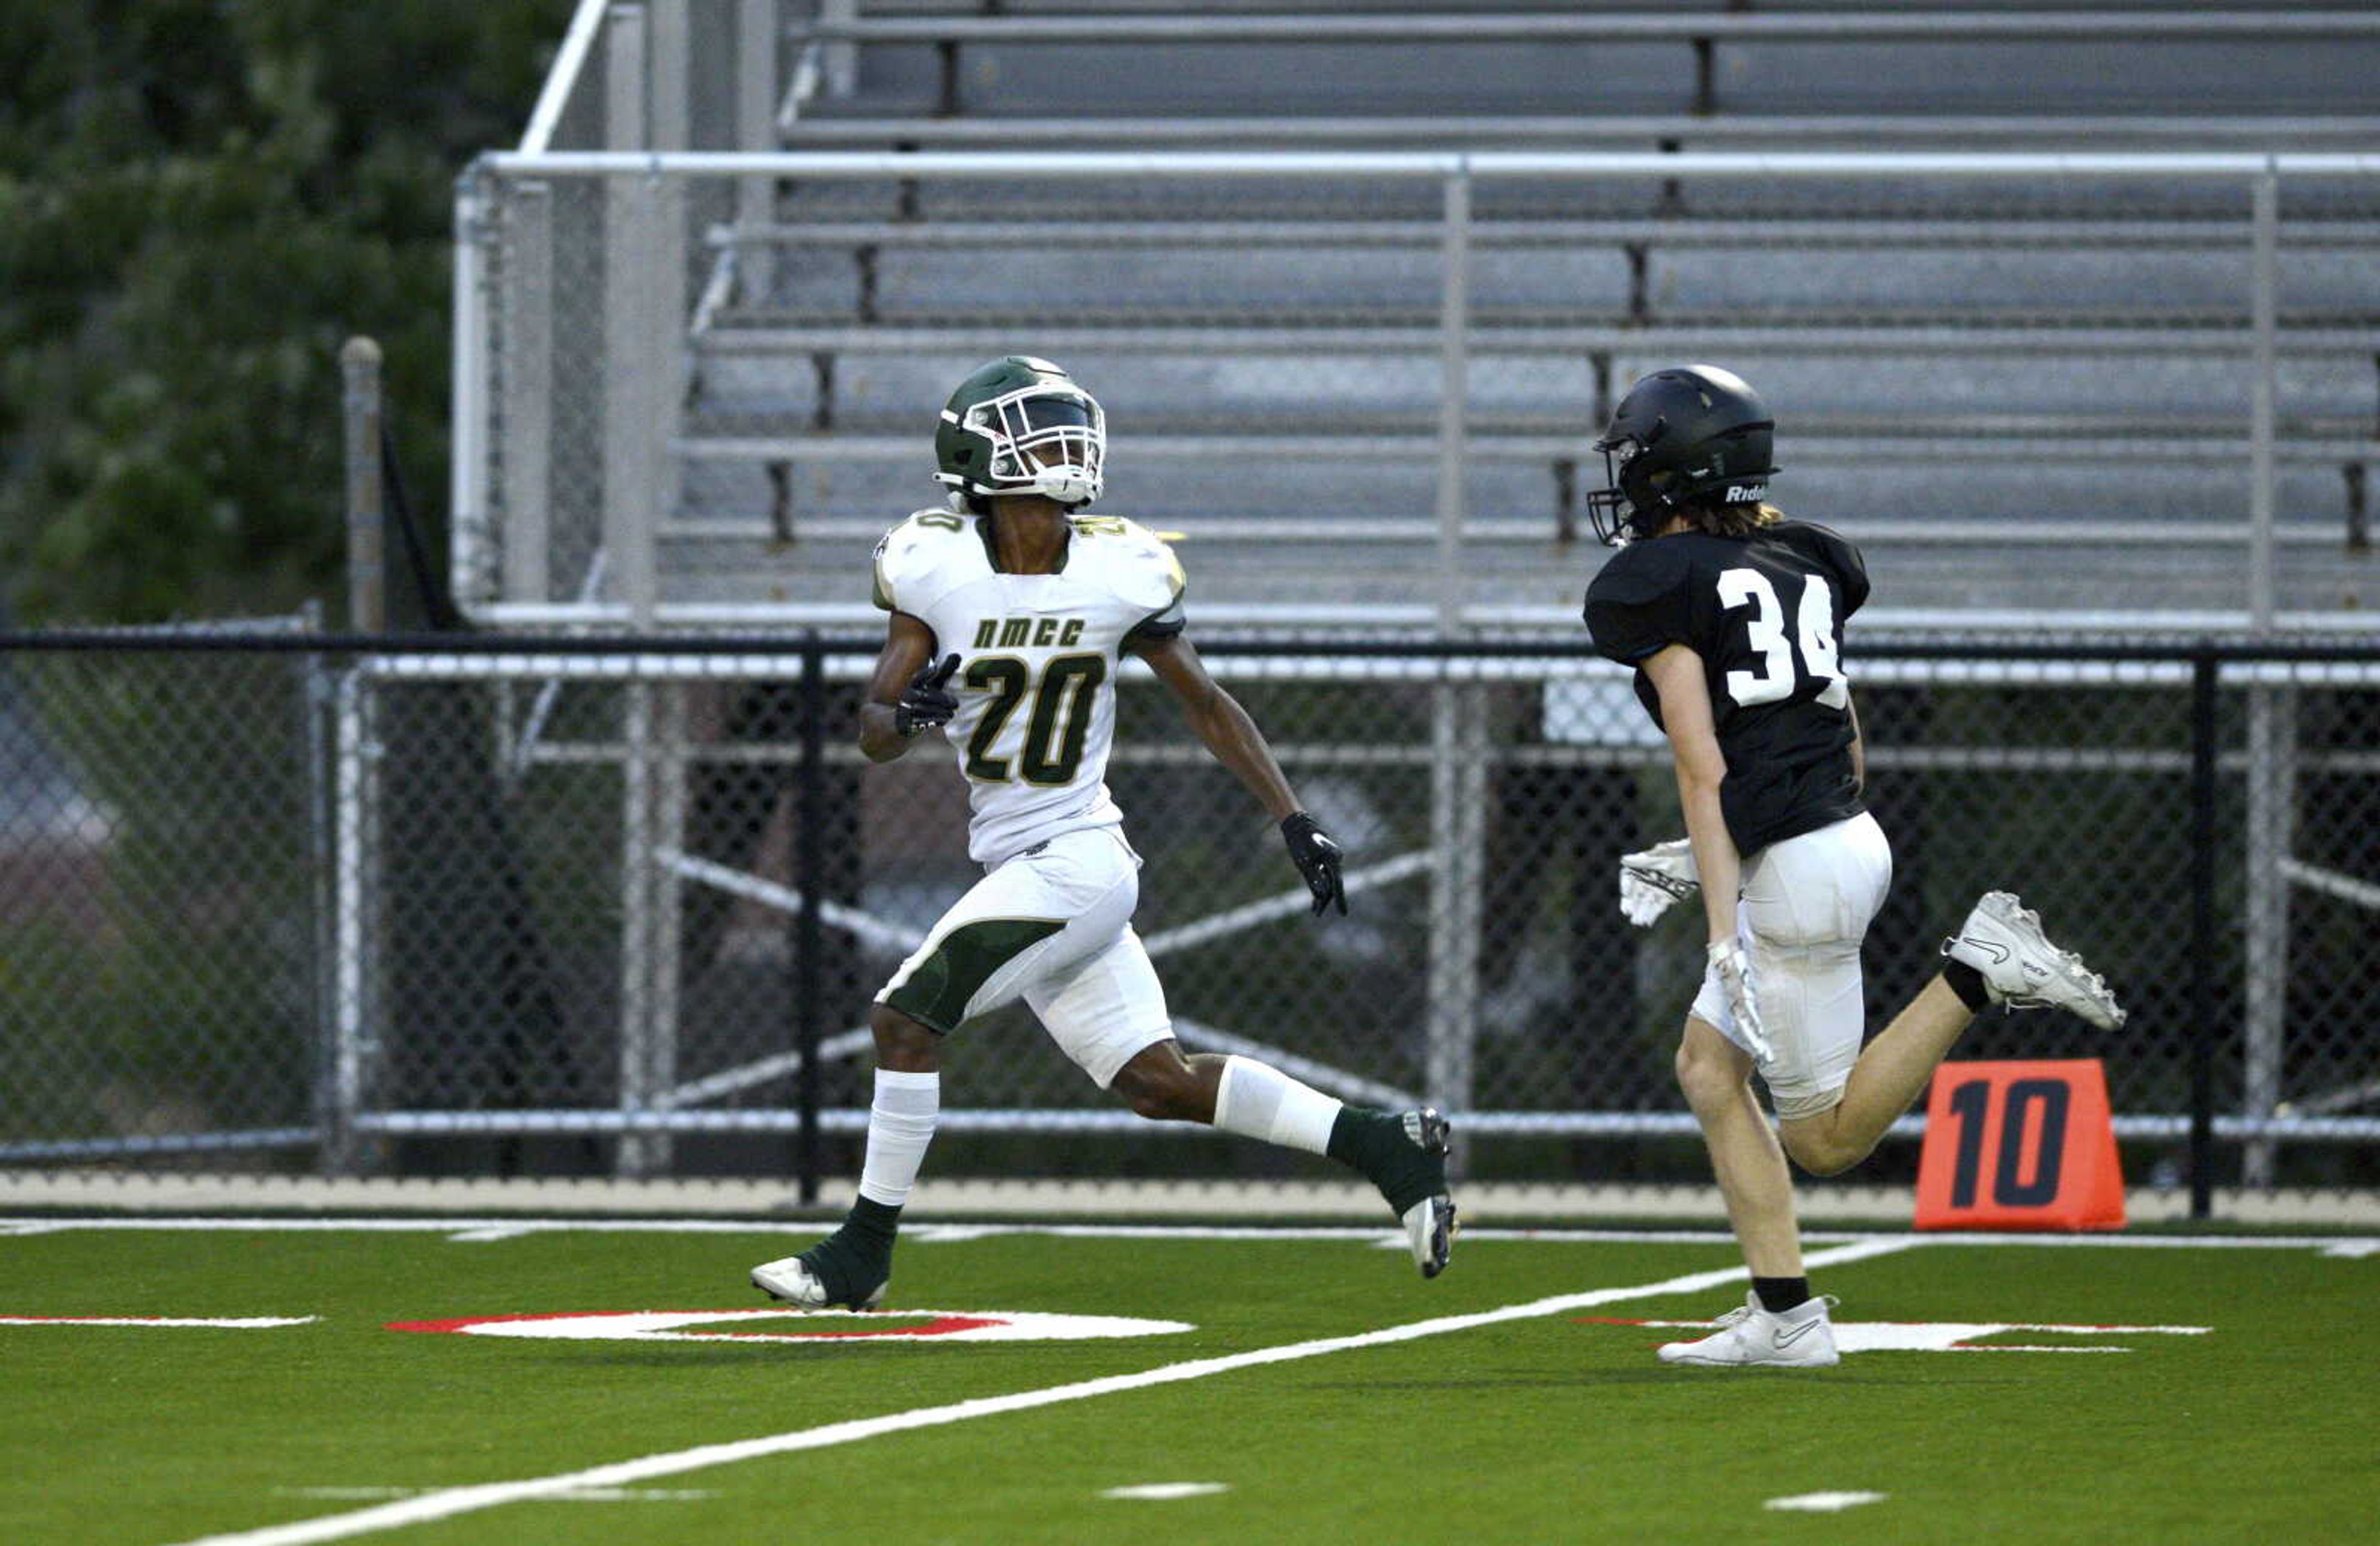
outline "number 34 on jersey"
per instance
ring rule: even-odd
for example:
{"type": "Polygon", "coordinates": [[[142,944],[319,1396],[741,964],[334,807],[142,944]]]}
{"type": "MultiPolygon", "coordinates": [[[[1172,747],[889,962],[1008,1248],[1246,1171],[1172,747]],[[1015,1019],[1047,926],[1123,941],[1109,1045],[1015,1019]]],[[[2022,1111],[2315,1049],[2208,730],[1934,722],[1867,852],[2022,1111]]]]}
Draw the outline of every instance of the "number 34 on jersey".
{"type": "Polygon", "coordinates": [[[1726,670],[1722,683],[1729,699],[1740,707],[1786,700],[1804,679],[1820,684],[1815,701],[1840,711],[1849,704],[1849,682],[1839,663],[1838,626],[1831,586],[1824,576],[1813,573],[1803,578],[1790,629],[1776,583],[1759,568],[1744,566],[1724,569],[1718,575],[1717,590],[1722,606],[1728,613],[1745,612],[1745,644],[1757,664],[1726,670]]]}
{"type": "Polygon", "coordinates": [[[1789,519],[1739,539],[1688,532],[1633,542],[1612,556],[1589,587],[1585,615],[1600,653],[1636,666],[1669,645],[1683,644],[1703,658],[1721,725],[1738,712],[1791,702],[1840,712],[1850,708],[1849,683],[1840,663],[1841,626],[1867,598],[1870,584],[1854,546],[1825,527],[1789,519]]]}

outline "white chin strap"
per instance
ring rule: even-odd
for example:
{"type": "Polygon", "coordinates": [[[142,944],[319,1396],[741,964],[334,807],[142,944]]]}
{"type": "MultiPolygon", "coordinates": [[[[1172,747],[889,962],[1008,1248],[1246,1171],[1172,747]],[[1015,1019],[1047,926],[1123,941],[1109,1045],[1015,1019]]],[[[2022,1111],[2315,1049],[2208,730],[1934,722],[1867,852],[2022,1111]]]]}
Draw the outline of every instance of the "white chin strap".
{"type": "Polygon", "coordinates": [[[1075,465],[1060,465],[1042,469],[1032,481],[1028,490],[1016,491],[1038,493],[1061,504],[1072,505],[1089,503],[1098,496],[1101,481],[1088,469],[1075,465]]]}

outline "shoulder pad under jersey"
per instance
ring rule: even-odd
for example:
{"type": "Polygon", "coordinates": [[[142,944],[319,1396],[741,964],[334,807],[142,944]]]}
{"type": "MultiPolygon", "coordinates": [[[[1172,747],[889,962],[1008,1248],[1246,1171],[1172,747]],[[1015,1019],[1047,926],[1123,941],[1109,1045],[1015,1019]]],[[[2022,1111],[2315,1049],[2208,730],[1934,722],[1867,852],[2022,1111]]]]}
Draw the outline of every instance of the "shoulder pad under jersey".
{"type": "Polygon", "coordinates": [[[1671,643],[1691,643],[1692,610],[1689,589],[1694,568],[1692,544],[1671,539],[1633,542],[1614,554],[1590,583],[1583,613],[1598,652],[1623,663],[1635,664],[1671,643]]]}
{"type": "Polygon", "coordinates": [[[982,562],[980,544],[969,518],[944,510],[919,510],[886,533],[874,551],[872,601],[880,609],[920,615],[937,597],[965,578],[966,565],[982,562]]]}
{"type": "Polygon", "coordinates": [[[1083,552],[1099,565],[1104,582],[1127,607],[1147,615],[1156,615],[1178,605],[1186,589],[1186,576],[1172,545],[1137,522],[1116,517],[1081,517],[1075,518],[1075,541],[1084,544],[1083,552]]]}
{"type": "Polygon", "coordinates": [[[1779,524],[1778,533],[1828,571],[1839,595],[1840,618],[1848,618],[1870,595],[1870,583],[1861,554],[1855,544],[1829,528],[1813,522],[1791,521],[1779,524]]]}

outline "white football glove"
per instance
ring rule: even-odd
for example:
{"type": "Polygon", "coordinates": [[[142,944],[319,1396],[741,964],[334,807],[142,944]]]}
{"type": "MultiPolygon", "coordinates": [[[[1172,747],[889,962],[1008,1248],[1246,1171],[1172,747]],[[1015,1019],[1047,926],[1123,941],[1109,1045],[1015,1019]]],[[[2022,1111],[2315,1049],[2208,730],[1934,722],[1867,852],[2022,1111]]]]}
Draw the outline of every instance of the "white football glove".
{"type": "Polygon", "coordinates": [[[1713,941],[1706,947],[1707,960],[1717,972],[1734,1019],[1740,1043],[1760,1062],[1766,1063],[1773,1053],[1757,1006],[1757,988],[1751,959],[1739,940],[1713,941]]]}
{"type": "Polygon", "coordinates": [[[1632,924],[1647,927],[1673,904],[1693,895],[1698,888],[1698,873],[1688,838],[1679,838],[1641,852],[1625,855],[1621,860],[1619,882],[1621,908],[1632,924]]]}

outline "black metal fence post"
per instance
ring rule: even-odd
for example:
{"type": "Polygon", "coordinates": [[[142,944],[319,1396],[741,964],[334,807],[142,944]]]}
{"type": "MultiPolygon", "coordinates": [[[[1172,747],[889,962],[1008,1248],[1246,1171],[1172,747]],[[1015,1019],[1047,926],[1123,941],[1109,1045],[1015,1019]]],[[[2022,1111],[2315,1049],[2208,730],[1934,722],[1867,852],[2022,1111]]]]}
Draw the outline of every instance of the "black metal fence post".
{"type": "Polygon", "coordinates": [[[801,1061],[797,1085],[799,1201],[814,1205],[820,1194],[820,1043],[824,986],[820,911],[826,881],[824,861],[825,784],[823,726],[825,716],[825,649],[814,629],[804,634],[800,687],[800,752],[796,810],[796,850],[795,858],[799,904],[795,953],[796,1041],[801,1061]]]}
{"type": "Polygon", "coordinates": [[[2192,963],[2191,1123],[2190,1132],[2192,1218],[2203,1220],[2211,1217],[2214,1160],[2213,1112],[2215,1044],[2219,1032],[2214,967],[2216,946],[2214,891],[2216,874],[2218,730],[2217,707],[2218,663],[2212,651],[2201,651],[2192,661],[2191,822],[2192,963]]]}

